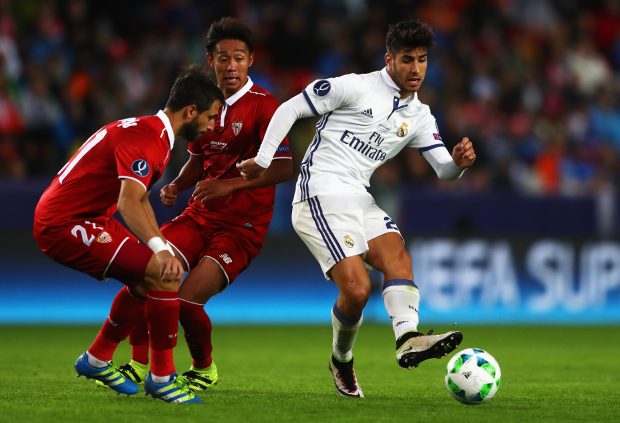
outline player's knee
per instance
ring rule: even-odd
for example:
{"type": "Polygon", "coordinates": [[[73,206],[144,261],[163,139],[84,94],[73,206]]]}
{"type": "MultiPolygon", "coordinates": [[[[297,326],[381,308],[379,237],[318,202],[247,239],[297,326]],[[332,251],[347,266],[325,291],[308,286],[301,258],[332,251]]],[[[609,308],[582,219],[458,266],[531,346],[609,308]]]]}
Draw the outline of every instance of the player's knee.
{"type": "Polygon", "coordinates": [[[212,260],[203,260],[195,267],[182,284],[179,290],[179,297],[184,300],[200,304],[205,304],[209,299],[225,289],[228,284],[228,279],[222,270],[216,262],[212,260]]]}
{"type": "Polygon", "coordinates": [[[204,304],[212,297],[221,291],[225,286],[216,281],[206,284],[201,284],[194,282],[188,283],[187,279],[179,289],[179,298],[193,303],[204,304]]]}
{"type": "Polygon", "coordinates": [[[133,297],[143,300],[146,298],[148,290],[149,290],[148,286],[146,283],[142,282],[142,283],[136,285],[129,288],[129,290],[133,297]]]}
{"type": "Polygon", "coordinates": [[[363,309],[368,301],[371,292],[371,288],[370,284],[366,285],[367,284],[351,283],[347,284],[346,288],[342,294],[346,302],[351,306],[358,309],[363,309]]]}
{"type": "Polygon", "coordinates": [[[178,291],[180,286],[180,279],[169,281],[165,281],[158,277],[154,277],[147,275],[145,277],[144,286],[147,290],[168,291],[178,291]]]}

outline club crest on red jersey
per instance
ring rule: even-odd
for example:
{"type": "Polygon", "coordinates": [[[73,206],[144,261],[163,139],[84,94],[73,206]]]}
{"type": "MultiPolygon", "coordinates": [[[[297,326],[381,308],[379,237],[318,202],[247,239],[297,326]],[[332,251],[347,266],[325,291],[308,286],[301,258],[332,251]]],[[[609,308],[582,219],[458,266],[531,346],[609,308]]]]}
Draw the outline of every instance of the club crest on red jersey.
{"type": "Polygon", "coordinates": [[[242,128],[243,124],[243,122],[233,122],[232,124],[232,128],[235,135],[236,136],[239,134],[242,128]]]}
{"type": "Polygon", "coordinates": [[[96,240],[99,243],[108,243],[112,242],[112,238],[110,234],[105,231],[104,231],[100,233],[96,240]]]}

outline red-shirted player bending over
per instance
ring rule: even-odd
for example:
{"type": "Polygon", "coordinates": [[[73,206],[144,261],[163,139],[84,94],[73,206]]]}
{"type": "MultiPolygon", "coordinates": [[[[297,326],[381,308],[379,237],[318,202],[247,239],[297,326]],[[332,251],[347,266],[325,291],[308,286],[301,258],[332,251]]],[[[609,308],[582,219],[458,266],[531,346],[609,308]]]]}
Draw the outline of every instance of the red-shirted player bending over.
{"type": "Polygon", "coordinates": [[[78,375],[98,380],[120,393],[135,394],[139,387],[131,380],[126,379],[110,361],[119,342],[126,338],[138,319],[146,317],[150,334],[151,370],[145,381],[145,392],[168,402],[200,402],[182,378],[176,378],[173,355],[178,329],[179,304],[178,293],[183,267],[159,229],[148,198],[148,190],[159,178],[167,165],[176,135],[192,139],[213,128],[215,118],[224,99],[222,93],[199,66],[192,66],[176,79],[165,108],[156,115],[125,119],[108,124],[91,136],[60,171],[40,199],[35,212],[34,237],[41,250],[55,261],[99,279],[115,278],[127,285],[116,296],[107,319],[92,345],[77,360],[75,366],[78,375]],[[112,216],[117,209],[130,230],[112,216]]]}
{"type": "MultiPolygon", "coordinates": [[[[161,200],[166,205],[174,205],[178,193],[196,185],[188,206],[180,216],[162,226],[161,231],[180,254],[190,272],[180,289],[181,308],[180,320],[193,361],[191,369],[184,374],[193,389],[202,391],[218,382],[217,368],[212,360],[211,322],[204,309],[206,301],[232,283],[259,253],[266,235],[272,215],[276,184],[290,178],[294,170],[287,138],[282,141],[273,163],[261,178],[251,181],[244,180],[235,166],[237,162],[255,155],[271,118],[279,103],[272,95],[252,82],[248,75],[248,68],[253,64],[253,41],[250,29],[238,19],[224,18],[212,24],[206,38],[207,60],[226,99],[224,106],[217,118],[213,131],[208,131],[188,145],[191,156],[176,179],[161,189],[161,200]]],[[[134,381],[140,382],[144,375],[148,358],[146,327],[139,326],[131,333],[132,361],[120,368],[123,373],[134,381]]]]}

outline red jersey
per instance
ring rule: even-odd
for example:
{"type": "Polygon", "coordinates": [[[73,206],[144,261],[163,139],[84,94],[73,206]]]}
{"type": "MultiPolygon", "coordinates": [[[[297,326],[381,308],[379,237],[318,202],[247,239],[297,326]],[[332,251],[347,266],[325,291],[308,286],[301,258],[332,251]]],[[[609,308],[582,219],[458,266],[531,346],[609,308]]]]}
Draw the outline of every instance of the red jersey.
{"type": "MultiPolygon", "coordinates": [[[[279,105],[278,101],[267,91],[255,84],[248,77],[248,81],[242,89],[227,99],[216,120],[214,130],[208,131],[198,139],[189,143],[188,151],[194,155],[200,155],[203,159],[203,179],[224,179],[240,177],[240,173],[236,167],[237,162],[255,156],[260,145],[272,116],[279,105]]],[[[275,192],[275,185],[266,187],[236,191],[230,196],[201,203],[192,199],[184,213],[202,218],[221,220],[241,225],[264,226],[265,231],[272,217],[275,192]]],[[[291,153],[286,137],[280,145],[274,158],[291,159],[291,153]]]]}
{"type": "Polygon", "coordinates": [[[92,135],[63,167],[41,197],[35,212],[35,230],[44,226],[58,226],[72,219],[102,216],[112,216],[116,210],[122,177],[137,181],[148,190],[161,176],[168,162],[174,141],[174,134],[168,118],[161,110],[157,115],[125,119],[108,124],[92,135]]]}

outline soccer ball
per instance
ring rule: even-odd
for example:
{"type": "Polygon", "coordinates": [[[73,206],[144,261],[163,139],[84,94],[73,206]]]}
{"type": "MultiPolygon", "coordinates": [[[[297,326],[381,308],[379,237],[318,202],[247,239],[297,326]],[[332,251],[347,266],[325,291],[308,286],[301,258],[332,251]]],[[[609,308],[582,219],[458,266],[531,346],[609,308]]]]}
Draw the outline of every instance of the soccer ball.
{"type": "Polygon", "coordinates": [[[494,396],[499,388],[501,380],[501,373],[500,368],[496,360],[487,352],[478,348],[468,348],[457,353],[448,361],[445,378],[445,385],[448,391],[459,401],[466,404],[480,404],[489,400],[494,396]]]}

